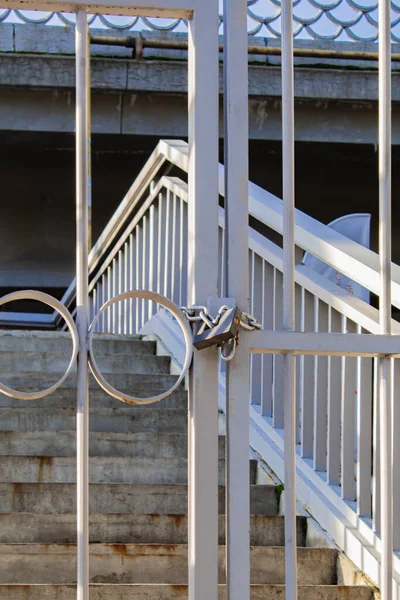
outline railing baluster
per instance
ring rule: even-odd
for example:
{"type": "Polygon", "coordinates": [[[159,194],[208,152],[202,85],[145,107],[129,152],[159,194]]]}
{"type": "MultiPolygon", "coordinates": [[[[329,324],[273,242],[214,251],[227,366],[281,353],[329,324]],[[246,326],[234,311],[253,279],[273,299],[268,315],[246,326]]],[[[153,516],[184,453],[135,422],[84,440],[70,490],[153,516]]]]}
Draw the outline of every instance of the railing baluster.
{"type": "Polygon", "coordinates": [[[400,422],[400,359],[392,359],[392,393],[393,419],[394,428],[393,443],[393,505],[396,509],[393,514],[393,546],[395,551],[400,551],[400,516],[398,508],[400,505],[400,436],[397,427],[400,422]]]}
{"type": "MultiPolygon", "coordinates": [[[[300,375],[300,356],[296,356],[296,445],[301,443],[301,387],[302,383],[300,375]]],[[[302,290],[301,285],[295,284],[295,327],[296,331],[300,331],[301,321],[301,306],[302,290]]]]}
{"type": "MultiPolygon", "coordinates": [[[[156,206],[154,204],[150,207],[149,230],[149,272],[149,289],[152,291],[156,291],[157,284],[156,263],[157,248],[158,242],[156,234],[158,223],[158,214],[156,206]]],[[[152,301],[149,306],[149,319],[157,312],[157,305],[152,301]]]]}
{"type": "MultiPolygon", "coordinates": [[[[117,270],[116,259],[114,258],[111,265],[112,277],[112,297],[116,295],[117,295],[117,284],[118,286],[117,277],[117,270]]],[[[112,307],[112,332],[113,334],[117,333],[117,307],[115,303],[112,307]]]]}
{"type": "MultiPolygon", "coordinates": [[[[370,518],[372,513],[372,475],[371,471],[372,467],[372,402],[372,360],[367,358],[357,358],[357,365],[357,460],[357,509],[360,516],[370,518]]],[[[359,326],[357,326],[357,332],[362,334],[364,330],[359,326]]]]}
{"type": "Polygon", "coordinates": [[[179,258],[179,271],[180,275],[179,284],[179,306],[186,305],[187,302],[185,288],[185,271],[183,265],[188,263],[184,263],[184,259],[185,247],[187,253],[187,239],[186,235],[187,227],[187,217],[186,204],[182,198],[180,200],[180,235],[179,258]]]}
{"type": "MultiPolygon", "coordinates": [[[[131,291],[135,289],[135,268],[134,245],[134,238],[133,234],[129,234],[129,239],[129,287],[131,291]]],[[[136,330],[135,319],[135,313],[133,305],[133,300],[132,297],[129,301],[129,332],[132,336],[136,330]]]]}
{"type": "MultiPolygon", "coordinates": [[[[121,294],[123,291],[123,273],[124,269],[123,260],[123,254],[120,249],[118,253],[117,264],[118,262],[118,280],[117,284],[118,294],[121,294]]],[[[117,319],[118,327],[117,331],[120,336],[123,332],[123,307],[121,301],[117,305],[117,319]]]]}
{"type": "MultiPolygon", "coordinates": [[[[328,358],[324,356],[316,356],[314,359],[314,379],[315,383],[314,390],[314,437],[313,460],[314,469],[318,471],[326,471],[327,457],[327,407],[328,395],[327,391],[328,385],[328,358]]],[[[328,308],[326,304],[315,298],[314,330],[324,332],[328,331],[328,308]]]]}
{"type": "MultiPolygon", "coordinates": [[[[341,394],[342,400],[342,436],[341,459],[341,493],[344,500],[355,501],[355,408],[356,376],[357,358],[342,357],[342,390],[341,394]]],[[[355,326],[353,322],[343,317],[343,332],[355,333],[355,326]]]]}
{"type": "MultiPolygon", "coordinates": [[[[135,286],[137,290],[141,289],[141,253],[142,235],[142,231],[141,224],[138,224],[136,228],[135,245],[135,266],[136,284],[135,286]]],[[[142,301],[136,298],[136,309],[135,330],[136,335],[140,329],[141,325],[142,301]]]]}
{"type": "MultiPolygon", "coordinates": [[[[147,289],[148,271],[148,220],[147,215],[144,215],[142,221],[142,234],[141,257],[141,289],[147,289]]],[[[148,313],[146,300],[142,299],[141,302],[141,320],[139,324],[140,328],[143,327],[147,319],[147,313],[148,313]]]]}
{"type": "Polygon", "coordinates": [[[164,275],[163,294],[168,297],[170,287],[168,278],[170,271],[171,240],[170,236],[171,228],[171,206],[170,208],[171,200],[171,195],[170,190],[166,190],[165,231],[165,245],[163,249],[164,259],[164,275]]]}
{"type": "MultiPolygon", "coordinates": [[[[328,357],[328,430],[327,443],[328,447],[327,452],[327,480],[331,485],[340,486],[341,428],[341,357],[328,357]]],[[[331,307],[329,313],[329,331],[333,333],[341,331],[341,314],[331,307]]]]}
{"type": "Polygon", "coordinates": [[[378,365],[379,359],[373,359],[373,409],[374,413],[373,424],[373,470],[372,493],[372,505],[373,527],[374,532],[378,535],[380,535],[381,527],[381,500],[380,451],[380,418],[379,395],[379,384],[378,365]]]}
{"type": "MultiPolygon", "coordinates": [[[[252,255],[252,266],[250,279],[252,282],[252,288],[250,309],[250,313],[262,323],[262,305],[263,283],[263,261],[259,255],[253,252],[252,255]]],[[[251,402],[258,405],[261,404],[262,360],[262,354],[251,356],[251,369],[250,373],[251,377],[250,387],[251,395],[251,402]]]]}
{"type": "MultiPolygon", "coordinates": [[[[124,265],[124,292],[129,291],[129,270],[130,266],[129,261],[129,247],[127,242],[125,242],[123,247],[124,265]]],[[[129,332],[129,301],[125,300],[123,303],[124,319],[124,324],[123,331],[126,336],[129,332]]]]}
{"type": "MultiPolygon", "coordinates": [[[[314,396],[314,358],[310,356],[300,356],[300,390],[301,416],[302,420],[301,427],[301,455],[305,458],[313,458],[313,419],[309,417],[313,416],[314,396]]],[[[301,314],[301,331],[313,331],[314,325],[314,301],[313,296],[302,287],[301,314]]]]}
{"type": "MultiPolygon", "coordinates": [[[[107,300],[109,300],[112,296],[112,274],[111,267],[110,265],[107,269],[107,300]]],[[[112,333],[112,308],[107,309],[107,333],[112,333]]]]}
{"type": "MultiPolygon", "coordinates": [[[[264,260],[263,262],[263,286],[262,290],[263,304],[263,314],[262,321],[264,329],[273,329],[273,321],[274,315],[273,307],[274,303],[273,299],[274,295],[274,268],[264,260]]],[[[262,354],[262,405],[261,409],[263,416],[272,417],[273,382],[273,355],[262,354]]]]}
{"type": "MultiPolygon", "coordinates": [[[[276,428],[283,428],[284,422],[283,384],[283,356],[279,355],[273,355],[273,426],[276,428]]],[[[274,269],[274,300],[273,304],[274,310],[274,330],[281,330],[283,326],[282,319],[282,304],[283,280],[282,273],[276,269],[274,269]]]]}

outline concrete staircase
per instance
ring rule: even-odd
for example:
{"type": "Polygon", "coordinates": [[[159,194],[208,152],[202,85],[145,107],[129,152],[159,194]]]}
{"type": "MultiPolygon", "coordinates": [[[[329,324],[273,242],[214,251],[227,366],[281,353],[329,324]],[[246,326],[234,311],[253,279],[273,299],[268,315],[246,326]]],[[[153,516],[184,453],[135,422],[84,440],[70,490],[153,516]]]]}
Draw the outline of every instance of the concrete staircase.
{"type": "MultiPolygon", "coordinates": [[[[182,388],[161,403],[145,407],[129,406],[107,397],[91,377],[90,446],[90,524],[90,571],[92,600],[173,600],[187,597],[187,397],[182,388]]],[[[52,397],[26,403],[0,395],[0,600],[74,600],[76,595],[75,406],[76,396],[75,377],[71,377],[52,397]]],[[[257,483],[257,463],[251,460],[251,600],[284,600],[284,519],[279,513],[279,495],[275,486],[257,483]]],[[[44,387],[60,376],[68,362],[70,343],[66,335],[59,333],[3,332],[0,336],[0,380],[22,389],[44,387]]],[[[169,374],[169,358],[155,355],[155,343],[110,336],[98,336],[95,343],[96,354],[103,371],[114,385],[142,395],[150,395],[170,384],[175,377],[169,374]]],[[[372,590],[367,586],[340,586],[341,572],[337,550],[329,547],[305,547],[307,538],[307,518],[298,516],[300,600],[372,600],[372,590]]],[[[220,583],[224,584],[224,439],[221,435],[219,442],[220,517],[219,528],[220,557],[220,583]]],[[[220,585],[220,597],[225,599],[225,587],[220,585]]]]}

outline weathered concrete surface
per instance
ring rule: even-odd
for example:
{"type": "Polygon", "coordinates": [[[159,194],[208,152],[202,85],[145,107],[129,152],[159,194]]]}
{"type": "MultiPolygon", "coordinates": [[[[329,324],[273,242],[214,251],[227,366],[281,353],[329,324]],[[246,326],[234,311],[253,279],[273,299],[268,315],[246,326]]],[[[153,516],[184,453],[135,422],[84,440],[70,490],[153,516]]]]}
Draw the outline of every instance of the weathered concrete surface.
{"type": "MultiPolygon", "coordinates": [[[[133,543],[138,544],[187,544],[187,519],[186,515],[124,514],[91,514],[89,531],[90,543],[125,544],[133,543]]],[[[0,514],[0,544],[14,543],[59,544],[76,544],[76,514],[59,515],[55,514],[49,515],[38,514],[33,517],[29,514],[0,514]]],[[[284,546],[284,518],[280,516],[269,516],[251,515],[250,520],[250,543],[254,546],[284,546]]],[[[305,547],[305,534],[307,526],[305,517],[297,517],[297,546],[305,547]]],[[[219,542],[222,546],[225,542],[225,515],[219,515],[219,542]]]]}
{"type": "MultiPolygon", "coordinates": [[[[90,548],[90,582],[95,583],[187,583],[187,545],[105,544],[92,544],[90,548]]],[[[2,567],[0,574],[0,583],[18,583],[22,579],[27,583],[73,583],[76,579],[76,547],[71,545],[0,544],[0,560],[2,567]]],[[[331,585],[336,583],[336,550],[323,548],[298,548],[298,580],[300,585],[331,585]]],[[[253,546],[250,553],[251,565],[251,579],[254,584],[272,583],[283,584],[285,577],[284,547],[253,546]]],[[[225,576],[225,547],[219,546],[219,581],[224,584],[225,576]]]]}
{"type": "MultiPolygon", "coordinates": [[[[111,373],[107,375],[107,379],[113,386],[123,390],[140,391],[145,393],[148,388],[163,390],[168,390],[176,381],[178,376],[163,374],[159,374],[156,376],[149,374],[131,374],[123,373],[119,374],[111,373]]],[[[42,389],[55,383],[64,374],[65,370],[61,372],[43,373],[36,371],[27,371],[13,375],[8,371],[0,371],[0,380],[4,383],[12,385],[18,388],[20,387],[24,388],[28,387],[42,389]]],[[[62,388],[76,388],[76,374],[72,372],[63,383],[62,388]]],[[[100,389],[93,376],[89,375],[89,388],[100,389]]]]}
{"type": "MultiPolygon", "coordinates": [[[[72,354],[63,353],[32,351],[28,351],[21,355],[19,351],[0,350],[0,372],[15,372],[24,373],[25,371],[54,373],[66,371],[72,354]]],[[[98,357],[94,351],[97,363],[99,368],[103,374],[129,374],[133,375],[138,374],[168,374],[170,367],[170,360],[169,356],[133,355],[100,354],[98,357]]],[[[76,372],[76,365],[72,370],[76,372]]]]}
{"type": "MultiPolygon", "coordinates": [[[[182,458],[137,458],[113,456],[101,457],[96,456],[89,459],[89,477],[91,483],[125,483],[148,484],[186,484],[188,477],[188,467],[187,460],[182,458]]],[[[57,457],[3,456],[1,460],[1,467],[0,480],[4,483],[76,483],[76,457],[57,457]]],[[[250,484],[257,484],[257,464],[256,460],[250,460],[250,484]]],[[[225,478],[225,460],[218,460],[219,484],[224,486],[225,478]]]]}
{"type": "MultiPolygon", "coordinates": [[[[157,432],[152,431],[147,433],[141,431],[137,433],[91,432],[89,450],[90,456],[117,456],[151,458],[186,458],[188,453],[187,446],[187,436],[181,433],[157,432]]],[[[3,431],[0,436],[0,456],[76,456],[76,431],[3,431]]],[[[219,458],[223,459],[225,455],[225,436],[219,436],[219,458]]]]}
{"type": "MultiPolygon", "coordinates": [[[[58,331],[10,331],[0,331],[0,350],[29,352],[67,353],[71,351],[72,343],[70,334],[58,331]]],[[[154,355],[156,351],[156,343],[152,341],[139,340],[136,336],[121,336],[109,334],[94,334],[93,339],[93,345],[96,355],[103,354],[154,355]]]]}
{"type": "MultiPolygon", "coordinates": [[[[149,411],[146,407],[137,407],[133,409],[128,405],[121,402],[120,407],[113,409],[105,409],[94,407],[90,409],[90,432],[97,432],[132,433],[153,432],[187,433],[187,410],[158,408],[149,411]]],[[[0,431],[71,431],[75,431],[76,408],[53,408],[49,407],[44,410],[29,407],[29,402],[17,408],[0,408],[0,431]]]]}
{"type": "MultiPolygon", "coordinates": [[[[187,585],[154,585],[150,584],[124,585],[92,585],[90,589],[90,600],[186,600],[188,596],[187,585]]],[[[0,585],[0,600],[8,600],[12,597],[15,600],[64,600],[76,600],[76,586],[70,585],[0,585]]],[[[298,593],[298,600],[358,600],[373,600],[373,591],[365,586],[337,586],[299,586],[298,593]]],[[[251,600],[285,600],[285,588],[281,585],[251,585],[251,600]]],[[[226,600],[226,586],[219,585],[219,600],[226,600]]]]}
{"type": "MultiPolygon", "coordinates": [[[[145,52],[145,60],[132,60],[132,51],[121,48],[93,46],[91,66],[92,86],[92,133],[170,136],[187,136],[187,53],[165,52],[154,50],[145,52]]],[[[5,25],[1,28],[7,33],[3,48],[0,44],[0,129],[10,130],[74,132],[74,99],[73,92],[75,84],[74,37],[72,29],[34,25],[5,25]]],[[[295,82],[297,140],[366,143],[376,143],[376,105],[378,93],[376,63],[313,59],[296,59],[295,82]]],[[[281,139],[281,120],[280,113],[281,81],[280,58],[252,56],[249,69],[250,121],[250,139],[281,139]]],[[[400,66],[396,62],[393,66],[394,143],[400,143],[399,116],[396,104],[400,102],[400,66]]],[[[312,42],[313,48],[376,51],[376,44],[328,42],[312,42]]],[[[166,39],[182,38],[182,34],[153,34],[145,36],[166,39]]],[[[250,40],[251,44],[280,45],[275,41],[256,38],[250,40]]],[[[309,46],[309,41],[298,41],[299,46],[309,46]]],[[[220,88],[222,94],[223,80],[221,69],[220,88]]],[[[400,45],[395,45],[392,51],[399,51],[400,45]]],[[[104,31],[99,30],[92,33],[104,35],[104,31]]],[[[119,32],[106,32],[115,36],[119,32]]]]}
{"type": "MultiPolygon", "coordinates": [[[[29,401],[28,408],[37,408],[41,409],[48,408],[76,408],[76,390],[73,388],[59,388],[56,393],[41,399],[29,401]]],[[[178,389],[170,396],[157,403],[146,405],[147,409],[154,409],[167,408],[183,410],[187,410],[188,400],[187,391],[183,389],[178,389]]],[[[101,389],[91,389],[90,394],[90,404],[91,408],[114,409],[122,408],[128,406],[120,401],[110,396],[101,389]]],[[[10,407],[21,408],[21,400],[14,399],[4,395],[0,394],[0,407],[10,407]]],[[[143,390],[137,390],[141,393],[149,395],[156,395],[161,391],[150,387],[143,390]]],[[[134,411],[143,408],[139,405],[128,405],[134,411]]],[[[18,388],[26,391],[33,391],[29,386],[18,388]]]]}
{"type": "MultiPolygon", "coordinates": [[[[173,514],[178,515],[187,514],[188,505],[187,484],[157,484],[93,484],[89,485],[90,512],[101,514],[173,514]]],[[[76,484],[59,484],[43,483],[39,484],[25,483],[0,483],[0,514],[15,513],[30,513],[34,521],[34,514],[69,514],[76,511],[76,484]]],[[[252,515],[265,515],[269,516],[278,514],[278,496],[274,485],[250,485],[250,511],[252,515]]],[[[219,486],[219,514],[225,514],[225,486],[219,486]]]]}

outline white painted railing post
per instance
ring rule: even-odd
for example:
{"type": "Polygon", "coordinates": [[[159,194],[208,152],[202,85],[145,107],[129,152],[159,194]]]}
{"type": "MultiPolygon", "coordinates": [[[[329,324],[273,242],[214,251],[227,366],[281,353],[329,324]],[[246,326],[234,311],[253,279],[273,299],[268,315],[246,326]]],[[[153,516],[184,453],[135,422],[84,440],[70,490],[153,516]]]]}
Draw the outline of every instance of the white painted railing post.
{"type": "Polygon", "coordinates": [[[86,10],[79,7],[76,18],[76,224],[77,228],[76,263],[76,314],[79,342],[77,389],[77,541],[78,546],[77,567],[77,600],[89,600],[89,433],[88,362],[86,341],[88,329],[89,306],[88,287],[88,247],[89,161],[89,96],[90,92],[89,69],[89,34],[86,10]]]}
{"type": "MultiPolygon", "coordinates": [[[[382,334],[391,334],[391,329],[391,142],[391,6],[389,0],[379,0],[379,244],[380,266],[380,326],[382,334]]],[[[392,600],[393,570],[393,520],[392,481],[392,423],[391,390],[391,367],[390,358],[386,357],[379,360],[380,429],[381,491],[381,539],[382,543],[381,566],[381,600],[392,600]]]]}
{"type": "MultiPolygon", "coordinates": [[[[246,2],[242,0],[224,0],[224,132],[225,154],[225,250],[226,254],[225,285],[225,295],[235,297],[238,307],[243,311],[249,311],[248,209],[248,51],[246,2]]],[[[248,600],[250,596],[250,520],[249,483],[249,388],[250,364],[247,343],[239,343],[234,358],[226,366],[226,487],[226,536],[227,600],[248,600]]]]}
{"type": "MultiPolygon", "coordinates": [[[[193,20],[189,22],[189,68],[188,91],[189,113],[189,179],[188,232],[188,304],[204,304],[209,296],[217,296],[218,266],[218,7],[218,0],[202,0],[195,11],[193,20]]],[[[189,419],[188,423],[189,445],[189,600],[217,600],[218,596],[218,355],[216,347],[195,353],[189,379],[189,419]]]]}
{"type": "MultiPolygon", "coordinates": [[[[284,257],[283,280],[283,330],[295,330],[295,283],[294,279],[295,261],[294,216],[294,88],[292,0],[282,0],[282,111],[283,133],[283,237],[284,257]]],[[[284,354],[284,380],[283,384],[284,402],[284,449],[285,475],[284,479],[285,487],[285,538],[286,600],[297,600],[296,493],[296,357],[291,354],[284,354]]]]}

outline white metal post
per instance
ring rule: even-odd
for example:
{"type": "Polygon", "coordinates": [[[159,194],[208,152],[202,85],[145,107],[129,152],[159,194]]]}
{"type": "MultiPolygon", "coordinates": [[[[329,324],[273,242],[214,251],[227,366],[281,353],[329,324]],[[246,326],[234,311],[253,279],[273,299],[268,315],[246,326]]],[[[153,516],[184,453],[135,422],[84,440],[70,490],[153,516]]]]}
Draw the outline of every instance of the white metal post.
{"type": "Polygon", "coordinates": [[[89,72],[89,36],[87,14],[81,7],[77,12],[76,23],[76,222],[77,232],[76,261],[76,290],[77,325],[79,337],[78,371],[77,382],[77,541],[78,545],[77,568],[77,600],[89,600],[89,451],[88,366],[86,341],[88,329],[89,298],[88,293],[88,218],[89,180],[89,95],[90,91],[89,72]]]}
{"type": "MultiPolygon", "coordinates": [[[[294,279],[295,259],[294,228],[294,86],[292,0],[282,0],[282,111],[283,133],[283,237],[284,257],[283,280],[283,329],[290,331],[295,329],[295,283],[294,279]]],[[[284,472],[285,494],[285,538],[286,600],[297,600],[296,493],[296,361],[295,356],[289,353],[284,356],[284,380],[283,384],[284,400],[284,472]]]]}
{"type": "MultiPolygon", "coordinates": [[[[193,20],[189,22],[189,70],[188,91],[189,113],[189,165],[188,244],[188,304],[204,304],[209,296],[216,296],[218,275],[218,6],[217,0],[202,0],[195,11],[193,20]]],[[[218,596],[218,355],[216,347],[195,353],[189,377],[189,461],[189,600],[217,600],[218,596]]]]}
{"type": "MultiPolygon", "coordinates": [[[[380,236],[379,244],[381,281],[380,294],[380,325],[382,334],[391,334],[391,8],[389,0],[379,0],[379,211],[379,232],[380,236]]],[[[381,566],[381,600],[392,600],[393,542],[392,464],[391,374],[390,359],[385,357],[379,360],[380,427],[381,493],[381,539],[382,543],[381,566]]]]}
{"type": "MultiPolygon", "coordinates": [[[[243,311],[249,311],[248,209],[248,63],[247,12],[246,3],[241,0],[224,0],[224,93],[225,235],[226,268],[225,273],[225,294],[236,298],[237,305],[243,311]]],[[[250,598],[250,526],[249,475],[249,375],[250,363],[247,345],[239,343],[234,357],[226,366],[226,538],[227,600],[245,600],[250,598]]]]}

